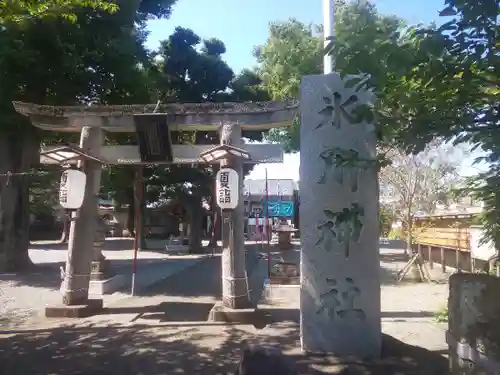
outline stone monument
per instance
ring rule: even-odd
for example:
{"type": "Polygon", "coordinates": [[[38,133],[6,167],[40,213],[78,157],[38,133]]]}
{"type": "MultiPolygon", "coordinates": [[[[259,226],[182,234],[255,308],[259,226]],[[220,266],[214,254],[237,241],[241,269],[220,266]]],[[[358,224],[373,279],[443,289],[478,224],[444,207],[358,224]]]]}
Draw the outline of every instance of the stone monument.
{"type": "Polygon", "coordinates": [[[303,351],[313,353],[331,353],[341,356],[353,355],[362,358],[379,357],[381,353],[380,272],[378,245],[378,214],[379,210],[375,127],[355,115],[357,106],[368,103],[371,99],[371,93],[347,88],[343,79],[336,73],[304,77],[301,87],[300,176],[301,197],[300,228],[302,244],[301,263],[301,345],[303,351]]]}
{"type": "Polygon", "coordinates": [[[446,338],[449,348],[449,369],[451,375],[474,374],[486,374],[491,375],[500,373],[500,332],[498,328],[500,324],[500,303],[498,296],[500,289],[500,278],[492,275],[463,273],[457,273],[450,276],[449,281],[448,320],[448,330],[446,334],[446,338]]]}

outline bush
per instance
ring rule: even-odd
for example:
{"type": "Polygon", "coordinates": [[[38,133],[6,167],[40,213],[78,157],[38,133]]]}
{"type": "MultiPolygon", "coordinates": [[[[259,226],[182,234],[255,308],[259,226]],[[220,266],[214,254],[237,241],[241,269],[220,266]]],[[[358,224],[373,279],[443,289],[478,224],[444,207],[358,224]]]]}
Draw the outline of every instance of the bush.
{"type": "Polygon", "coordinates": [[[387,238],[390,240],[401,240],[405,239],[403,230],[400,228],[392,228],[388,234],[387,238]]]}
{"type": "Polygon", "coordinates": [[[436,321],[440,323],[443,323],[448,322],[448,308],[445,306],[438,311],[436,312],[435,317],[436,321]]]}

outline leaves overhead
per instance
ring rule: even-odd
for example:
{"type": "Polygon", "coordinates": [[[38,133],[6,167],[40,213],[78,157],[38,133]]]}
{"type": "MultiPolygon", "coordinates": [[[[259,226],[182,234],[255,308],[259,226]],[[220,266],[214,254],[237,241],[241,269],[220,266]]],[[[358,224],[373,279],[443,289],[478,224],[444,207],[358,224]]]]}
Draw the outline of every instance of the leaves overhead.
{"type": "Polygon", "coordinates": [[[0,0],[0,22],[19,22],[51,17],[62,17],[72,21],[76,21],[76,10],[83,7],[112,12],[116,12],[118,8],[117,2],[104,0],[0,0]]]}
{"type": "Polygon", "coordinates": [[[446,0],[442,15],[451,18],[439,28],[421,28],[416,31],[416,40],[421,44],[430,44],[438,46],[440,54],[438,58],[431,58],[410,76],[420,91],[429,93],[418,104],[417,117],[425,113],[437,119],[433,122],[415,121],[411,129],[412,134],[426,134],[426,137],[443,136],[456,142],[467,141],[475,147],[485,151],[487,155],[479,159],[489,165],[489,170],[470,180],[466,192],[484,203],[484,213],[482,217],[486,235],[485,240],[492,240],[498,248],[500,244],[500,155],[500,47],[499,5],[497,0],[468,0],[462,1],[446,0]]]}
{"type": "MultiPolygon", "coordinates": [[[[372,82],[384,89],[387,77],[395,76],[393,65],[397,65],[397,60],[392,63],[387,58],[392,51],[399,51],[403,21],[392,16],[385,16],[378,13],[374,5],[368,2],[355,2],[339,1],[336,7],[335,39],[332,52],[335,57],[335,70],[343,74],[358,74],[362,72],[371,74],[372,82]]],[[[322,73],[324,50],[321,26],[308,25],[292,19],[286,22],[278,22],[270,25],[268,39],[264,45],[256,47],[255,52],[259,64],[258,72],[263,81],[262,87],[267,89],[273,99],[289,98],[298,96],[301,80],[304,75],[318,74],[322,73]]],[[[283,143],[287,151],[297,151],[299,147],[299,121],[296,120],[291,128],[270,131],[269,140],[283,143]]],[[[410,57],[401,51],[401,60],[399,64],[410,64],[410,57]]],[[[390,133],[388,127],[385,133],[390,133]]],[[[381,124],[380,128],[386,126],[381,124]]]]}
{"type": "Polygon", "coordinates": [[[122,0],[0,0],[0,23],[13,22],[17,23],[50,18],[55,19],[62,18],[75,23],[79,17],[84,17],[79,10],[84,9],[91,9],[99,12],[102,11],[110,13],[115,13],[119,10],[132,10],[131,16],[142,21],[149,19],[162,18],[168,18],[171,13],[173,4],[176,0],[134,0],[130,1],[122,0]]]}

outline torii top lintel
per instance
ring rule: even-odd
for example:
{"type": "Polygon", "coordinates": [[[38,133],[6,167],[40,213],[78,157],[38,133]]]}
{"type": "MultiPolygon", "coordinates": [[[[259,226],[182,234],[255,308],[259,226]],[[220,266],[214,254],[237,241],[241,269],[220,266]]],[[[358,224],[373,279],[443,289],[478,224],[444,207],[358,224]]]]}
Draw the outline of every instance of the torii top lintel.
{"type": "Polygon", "coordinates": [[[29,117],[34,125],[44,130],[66,132],[79,132],[83,126],[96,126],[112,132],[135,132],[134,115],[166,116],[170,130],[190,130],[207,131],[216,130],[223,123],[238,123],[243,130],[263,130],[273,128],[290,126],[299,108],[298,100],[285,101],[250,102],[239,103],[231,102],[217,103],[213,102],[205,103],[160,104],[153,114],[156,104],[142,105],[109,105],[75,106],[51,106],[20,102],[13,102],[14,107],[19,113],[29,117]]]}

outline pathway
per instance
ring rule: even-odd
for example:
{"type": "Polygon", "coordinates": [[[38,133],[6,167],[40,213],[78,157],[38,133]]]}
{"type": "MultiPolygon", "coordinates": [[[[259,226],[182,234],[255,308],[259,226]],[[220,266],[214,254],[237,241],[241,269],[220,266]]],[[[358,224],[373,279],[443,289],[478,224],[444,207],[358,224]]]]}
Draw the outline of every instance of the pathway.
{"type": "Polygon", "coordinates": [[[448,347],[445,342],[445,332],[448,324],[436,323],[435,317],[437,312],[442,310],[446,306],[448,297],[448,288],[447,279],[449,275],[435,269],[430,273],[435,283],[416,283],[404,280],[400,284],[395,284],[394,277],[398,271],[404,267],[405,263],[402,249],[381,248],[381,270],[383,279],[382,292],[382,323],[384,332],[393,336],[408,344],[421,346],[430,350],[443,350],[448,347]]]}
{"type": "MultiPolygon", "coordinates": [[[[60,275],[60,267],[64,266],[66,255],[66,245],[57,245],[47,242],[41,242],[31,246],[29,252],[31,260],[38,266],[35,272],[17,275],[11,274],[0,274],[0,323],[7,325],[7,321],[17,324],[27,319],[31,319],[40,313],[46,305],[53,305],[61,303],[61,295],[59,290],[61,282],[60,275]]],[[[168,255],[163,252],[147,251],[139,251],[138,256],[136,290],[144,289],[161,280],[196,264],[206,256],[204,255],[168,255]]],[[[133,254],[133,239],[108,239],[105,244],[104,256],[108,259],[113,273],[126,275],[126,283],[122,290],[113,294],[104,296],[105,303],[110,303],[128,297],[130,292],[133,254]]]]}

